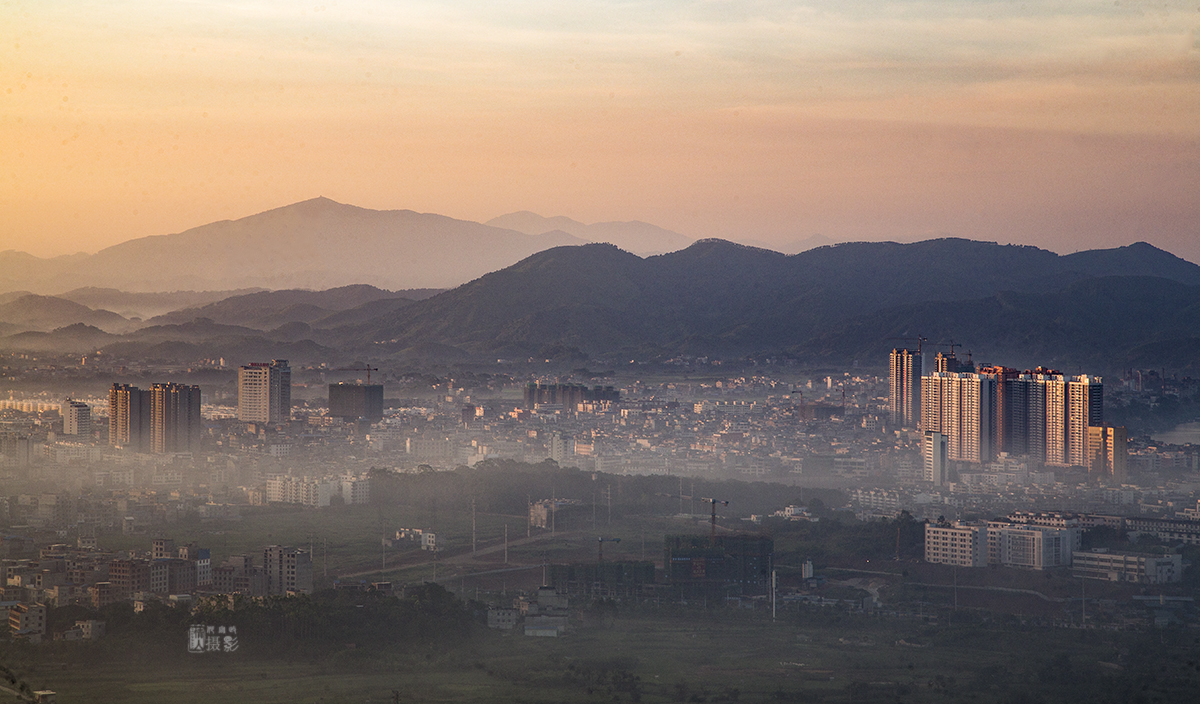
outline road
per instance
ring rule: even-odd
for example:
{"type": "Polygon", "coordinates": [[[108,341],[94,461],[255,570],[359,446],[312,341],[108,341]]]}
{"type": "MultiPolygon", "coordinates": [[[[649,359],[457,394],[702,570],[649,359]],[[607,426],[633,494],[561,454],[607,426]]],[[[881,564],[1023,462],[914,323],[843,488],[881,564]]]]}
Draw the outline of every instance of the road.
{"type": "MultiPolygon", "coordinates": [[[[382,572],[378,568],[345,573],[337,575],[337,579],[350,579],[394,572],[434,562],[433,552],[422,551],[418,554],[407,555],[400,558],[398,563],[390,565],[382,572]]],[[[438,558],[438,564],[449,565],[466,563],[484,556],[503,552],[506,546],[502,540],[500,543],[477,549],[473,554],[469,549],[450,556],[442,556],[438,558]]],[[[532,544],[552,538],[560,538],[576,534],[561,531],[556,533],[543,533],[526,538],[508,541],[509,548],[532,544]]],[[[526,569],[540,565],[527,565],[519,568],[526,569]]]]}

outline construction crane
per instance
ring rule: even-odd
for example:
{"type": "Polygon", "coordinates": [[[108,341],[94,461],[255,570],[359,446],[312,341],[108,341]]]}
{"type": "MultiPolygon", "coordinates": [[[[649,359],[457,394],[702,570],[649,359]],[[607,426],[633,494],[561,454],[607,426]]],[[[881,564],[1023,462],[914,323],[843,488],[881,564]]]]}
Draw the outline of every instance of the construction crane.
{"type": "Polygon", "coordinates": [[[356,372],[365,371],[367,374],[365,383],[370,384],[370,375],[372,371],[379,371],[378,368],[371,367],[369,366],[357,367],[340,368],[328,370],[335,372],[356,372]]]}
{"type": "Polygon", "coordinates": [[[622,540],[619,538],[610,538],[598,537],[598,563],[603,563],[603,544],[606,542],[618,543],[622,540]]]}
{"type": "Polygon", "coordinates": [[[923,351],[923,343],[929,339],[926,337],[919,335],[915,337],[890,337],[885,339],[891,340],[912,341],[914,340],[918,342],[917,349],[918,355],[921,355],[923,351]]]}
{"type": "Polygon", "coordinates": [[[717,504],[721,504],[725,506],[729,506],[729,501],[702,497],[701,501],[709,502],[711,505],[711,541],[715,544],[716,532],[716,508],[717,504]]]}
{"type": "Polygon", "coordinates": [[[953,339],[951,339],[946,342],[935,343],[935,346],[940,347],[949,347],[952,355],[955,353],[955,348],[961,348],[963,345],[960,343],[955,343],[953,339]]]}

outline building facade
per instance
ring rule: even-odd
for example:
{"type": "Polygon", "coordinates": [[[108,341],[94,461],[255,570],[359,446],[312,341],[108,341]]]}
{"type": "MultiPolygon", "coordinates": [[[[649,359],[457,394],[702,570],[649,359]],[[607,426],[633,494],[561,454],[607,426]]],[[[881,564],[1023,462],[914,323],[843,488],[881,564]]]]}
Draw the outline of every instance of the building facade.
{"type": "Polygon", "coordinates": [[[1119,426],[1097,425],[1088,427],[1087,467],[1089,480],[1100,483],[1123,484],[1128,481],[1128,449],[1126,428],[1119,426]]]}
{"type": "Polygon", "coordinates": [[[365,420],[371,423],[377,423],[383,418],[384,392],[383,384],[336,383],[328,385],[329,415],[346,421],[365,420]]]}
{"type": "Polygon", "coordinates": [[[287,422],[291,417],[291,396],[290,367],[287,360],[273,360],[269,363],[254,363],[238,368],[238,419],[245,422],[272,423],[287,422]]]}
{"type": "Polygon", "coordinates": [[[931,430],[925,430],[922,440],[923,474],[924,481],[930,482],[936,486],[943,486],[947,484],[948,454],[948,446],[945,435],[939,432],[931,430]]]}
{"type": "Polygon", "coordinates": [[[1143,584],[1161,584],[1181,581],[1182,576],[1182,558],[1181,554],[1154,555],[1100,551],[1077,551],[1073,557],[1073,574],[1079,577],[1118,582],[1129,582],[1143,584]]]}
{"type": "Polygon", "coordinates": [[[898,348],[892,350],[890,356],[889,395],[888,399],[890,419],[894,428],[917,428],[921,421],[921,394],[922,360],[919,352],[898,348]]]}
{"type": "Polygon", "coordinates": [[[79,401],[68,399],[62,404],[63,430],[64,435],[75,436],[90,436],[92,431],[91,410],[87,404],[79,401]]]}
{"type": "Polygon", "coordinates": [[[962,567],[979,567],[986,566],[988,562],[988,530],[986,526],[963,523],[927,523],[925,527],[925,561],[932,563],[945,564],[962,567]]]}
{"type": "Polygon", "coordinates": [[[313,576],[311,556],[309,552],[291,547],[270,546],[264,549],[264,570],[266,577],[266,591],[268,595],[285,595],[290,592],[311,593],[313,586],[313,576]]]}
{"type": "Polygon", "coordinates": [[[113,384],[109,393],[109,442],[111,446],[124,448],[139,452],[148,452],[150,448],[151,401],[149,392],[127,384],[113,384]]]}
{"type": "Polygon", "coordinates": [[[921,396],[922,430],[938,432],[947,438],[948,460],[977,463],[989,461],[994,457],[992,442],[992,402],[994,380],[987,376],[966,372],[936,372],[921,379],[921,396]]]}
{"type": "Polygon", "coordinates": [[[1073,552],[1077,546],[1080,533],[1079,528],[1055,527],[1027,524],[1013,524],[1005,522],[989,522],[987,527],[988,535],[988,563],[993,564],[1039,570],[1070,566],[1073,552]]]}
{"type": "Polygon", "coordinates": [[[156,453],[198,452],[204,427],[201,412],[201,391],[199,386],[170,383],[159,383],[152,386],[150,392],[150,414],[151,450],[156,453]]]}
{"type": "MultiPolygon", "coordinates": [[[[1087,466],[1089,462],[1089,428],[1103,425],[1103,388],[1101,378],[1092,376],[1067,377],[1054,370],[1040,368],[1022,373],[1010,368],[986,365],[977,372],[936,371],[921,378],[922,430],[939,432],[947,436],[949,460],[964,462],[989,462],[1001,452],[1053,466],[1087,466]]],[[[956,368],[948,358],[939,363],[939,368],[956,368]]]]}

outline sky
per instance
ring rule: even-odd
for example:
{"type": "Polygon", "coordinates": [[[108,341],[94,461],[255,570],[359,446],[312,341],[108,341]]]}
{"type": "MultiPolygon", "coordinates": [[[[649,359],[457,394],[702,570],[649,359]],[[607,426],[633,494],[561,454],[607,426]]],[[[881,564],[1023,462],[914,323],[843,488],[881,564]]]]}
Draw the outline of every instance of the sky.
{"type": "Polygon", "coordinates": [[[317,196],[374,209],[408,209],[479,221],[522,209],[584,221],[643,220],[695,237],[752,239],[780,246],[818,234],[833,240],[916,240],[945,236],[1030,244],[1062,252],[1146,241],[1200,263],[1200,0],[1031,2],[842,0],[836,2],[523,0],[508,2],[396,0],[295,2],[0,0],[0,247],[46,256],[94,251],[123,241],[241,217],[317,196]]]}

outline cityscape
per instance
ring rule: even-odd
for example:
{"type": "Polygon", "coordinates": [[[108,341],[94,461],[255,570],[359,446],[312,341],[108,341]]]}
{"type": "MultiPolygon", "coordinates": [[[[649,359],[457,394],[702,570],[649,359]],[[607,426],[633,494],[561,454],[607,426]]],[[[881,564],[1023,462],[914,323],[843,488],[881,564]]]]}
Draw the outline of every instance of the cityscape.
{"type": "Polygon", "coordinates": [[[250,623],[268,624],[277,609],[369,605],[382,598],[417,605],[432,585],[471,608],[485,631],[574,642],[602,619],[628,612],[626,624],[667,618],[666,606],[710,612],[716,604],[806,622],[830,611],[905,626],[979,628],[990,619],[1010,619],[1017,629],[1176,632],[1198,623],[1191,576],[1200,542],[1200,400],[1194,379],[1153,369],[1020,369],[958,356],[961,344],[914,335],[869,364],[860,359],[840,370],[785,354],[731,357],[657,354],[639,361],[589,358],[430,362],[204,358],[183,364],[112,355],[8,352],[2,361],[10,398],[0,400],[0,523],[8,642],[39,651],[62,641],[121,643],[136,624],[178,618],[176,630],[226,623],[188,635],[188,653],[265,653],[250,623]]]}
{"type": "Polygon", "coordinates": [[[881,2],[337,2],[34,3],[0,2],[0,704],[630,703],[1163,704],[1195,701],[1200,676],[1200,63],[1198,8],[1175,0],[1059,3],[881,2]]]}

